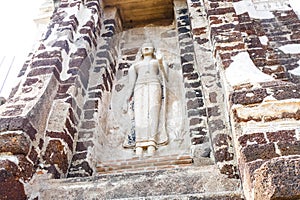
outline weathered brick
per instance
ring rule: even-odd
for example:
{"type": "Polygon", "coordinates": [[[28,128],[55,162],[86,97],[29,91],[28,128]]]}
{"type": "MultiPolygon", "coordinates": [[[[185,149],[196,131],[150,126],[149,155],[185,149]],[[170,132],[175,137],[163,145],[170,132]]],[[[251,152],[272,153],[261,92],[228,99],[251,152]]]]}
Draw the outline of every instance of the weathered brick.
{"type": "Polygon", "coordinates": [[[273,132],[268,132],[266,133],[267,137],[270,142],[276,142],[280,141],[291,142],[296,140],[295,130],[279,130],[281,131],[273,132]]]}
{"type": "Polygon", "coordinates": [[[89,147],[93,147],[94,145],[92,141],[88,140],[88,141],[81,142],[77,142],[76,151],[86,151],[89,147]]]}
{"type": "Polygon", "coordinates": [[[221,114],[221,112],[219,106],[215,106],[213,107],[208,107],[207,109],[208,117],[215,116],[220,116],[221,114]]]}
{"type": "Polygon", "coordinates": [[[266,89],[254,89],[256,90],[246,91],[240,91],[234,92],[232,93],[230,98],[231,98],[232,103],[236,104],[240,104],[245,105],[259,103],[263,101],[265,97],[269,96],[268,95],[266,89]]]}
{"type": "Polygon", "coordinates": [[[44,159],[46,164],[55,165],[56,165],[60,168],[59,169],[63,171],[63,173],[66,173],[68,169],[69,161],[66,153],[65,152],[65,146],[61,141],[57,140],[52,140],[50,141],[49,141],[48,145],[47,145],[45,153],[43,155],[43,159],[44,159]]]}
{"type": "Polygon", "coordinates": [[[191,128],[190,131],[192,134],[192,135],[197,136],[202,135],[203,136],[207,135],[207,132],[206,127],[197,127],[195,128],[191,128]]]}
{"type": "Polygon", "coordinates": [[[233,7],[229,7],[225,8],[219,8],[208,10],[207,14],[210,15],[221,15],[229,13],[235,13],[235,11],[233,7]]]}
{"type": "Polygon", "coordinates": [[[98,107],[98,100],[89,100],[87,101],[86,101],[83,108],[86,109],[97,109],[98,107]]]}
{"type": "Polygon", "coordinates": [[[82,152],[74,154],[73,159],[72,157],[72,161],[82,160],[87,158],[87,152],[82,152]]]}
{"type": "Polygon", "coordinates": [[[92,175],[93,171],[93,169],[92,169],[87,161],[85,161],[75,166],[71,166],[75,169],[79,169],[77,170],[81,169],[84,170],[90,175],[92,175]]]}
{"type": "Polygon", "coordinates": [[[232,139],[229,135],[225,134],[217,134],[213,139],[213,144],[219,147],[222,147],[223,145],[226,146],[232,141],[232,139]]]}
{"type": "Polygon", "coordinates": [[[214,120],[210,120],[209,123],[208,122],[210,132],[212,133],[218,130],[223,130],[225,127],[224,122],[222,120],[218,119],[214,120]]]}
{"type": "Polygon", "coordinates": [[[245,147],[250,144],[266,144],[267,142],[267,141],[264,136],[264,133],[252,133],[250,134],[246,134],[241,136],[238,140],[239,142],[242,147],[245,147]]]}
{"type": "Polygon", "coordinates": [[[92,119],[94,116],[95,110],[88,110],[84,111],[84,119],[92,119]]]}
{"type": "Polygon", "coordinates": [[[216,92],[213,92],[209,93],[209,99],[211,103],[217,103],[217,98],[218,94],[216,92]]]}
{"type": "Polygon", "coordinates": [[[7,178],[3,180],[1,179],[2,175],[2,173],[9,173],[2,170],[0,172],[0,179],[1,195],[3,198],[4,199],[27,199],[27,197],[25,193],[24,186],[19,180],[13,177],[7,178]]]}
{"type": "Polygon", "coordinates": [[[204,103],[202,98],[197,98],[193,100],[189,100],[187,103],[187,108],[188,110],[192,109],[196,109],[200,107],[204,106],[204,103]]]}
{"type": "Polygon", "coordinates": [[[194,65],[190,63],[186,63],[188,64],[183,64],[182,68],[184,73],[190,73],[194,71],[194,65]]]}
{"type": "Polygon", "coordinates": [[[191,141],[191,142],[193,145],[202,144],[207,142],[210,140],[205,136],[198,136],[200,137],[196,136],[198,137],[193,137],[191,141]]]}
{"type": "Polygon", "coordinates": [[[275,146],[273,143],[268,143],[270,144],[256,144],[248,145],[245,147],[243,147],[241,152],[244,162],[248,162],[260,159],[266,160],[264,159],[270,159],[275,157],[279,157],[280,156],[276,153],[275,146]]]}
{"type": "Polygon", "coordinates": [[[191,126],[199,124],[202,122],[202,119],[200,118],[193,117],[195,118],[190,119],[190,124],[189,122],[190,126],[191,126]]]}
{"type": "Polygon", "coordinates": [[[82,58],[87,57],[88,53],[87,55],[87,50],[84,48],[79,48],[75,51],[77,52],[72,53],[70,57],[72,58],[79,57],[84,57],[82,58]]]}
{"type": "Polygon", "coordinates": [[[191,73],[187,74],[184,74],[184,78],[187,78],[187,80],[197,80],[199,77],[198,73],[191,73]]]}
{"type": "Polygon", "coordinates": [[[60,40],[62,41],[57,41],[51,46],[54,47],[60,47],[61,49],[65,50],[68,55],[70,49],[69,44],[67,40],[60,40]]]}
{"type": "Polygon", "coordinates": [[[0,118],[0,131],[2,132],[12,130],[23,130],[25,134],[27,134],[30,138],[31,140],[35,139],[35,136],[37,133],[36,129],[34,128],[27,118],[16,116],[18,117],[6,118],[0,118]]]}
{"type": "Polygon", "coordinates": [[[253,188],[255,192],[254,199],[291,199],[295,200],[300,198],[300,194],[299,188],[300,178],[299,167],[300,159],[297,155],[297,157],[293,157],[273,159],[268,162],[265,162],[260,168],[255,171],[253,179],[254,179],[253,184],[253,188]]]}
{"type": "Polygon", "coordinates": [[[291,142],[285,141],[281,141],[277,143],[278,147],[280,151],[283,156],[295,155],[299,155],[300,153],[300,141],[289,141],[291,142]]]}
{"type": "Polygon", "coordinates": [[[221,148],[216,151],[215,150],[214,156],[215,154],[215,158],[217,162],[229,161],[233,160],[234,154],[230,152],[229,153],[229,149],[228,147],[224,147],[222,148],[221,148]]]}
{"type": "Polygon", "coordinates": [[[181,62],[184,63],[190,62],[194,60],[194,58],[193,54],[183,54],[185,55],[181,56],[181,62]]]}
{"type": "Polygon", "coordinates": [[[61,79],[60,78],[60,75],[58,74],[60,74],[56,67],[41,67],[39,68],[35,68],[29,71],[31,72],[28,73],[28,77],[38,76],[43,75],[50,74],[54,74],[57,80],[61,79]]]}
{"type": "Polygon", "coordinates": [[[34,68],[36,68],[46,66],[55,66],[55,67],[60,73],[62,70],[62,63],[61,58],[53,58],[53,57],[49,59],[34,60],[31,64],[31,67],[34,68]]]}
{"type": "Polygon", "coordinates": [[[65,126],[67,131],[72,137],[73,139],[74,137],[77,132],[77,131],[76,127],[72,123],[68,117],[65,122],[65,126]]]}
{"type": "Polygon", "coordinates": [[[224,164],[220,170],[220,171],[222,174],[226,174],[229,178],[233,178],[238,179],[239,177],[238,171],[237,167],[231,164],[224,164]]]}
{"type": "Polygon", "coordinates": [[[16,155],[16,154],[20,154],[27,155],[29,152],[31,145],[31,141],[26,137],[25,136],[23,132],[22,134],[15,132],[17,133],[13,133],[9,132],[10,133],[1,133],[0,136],[0,152],[9,152],[16,155]]]}

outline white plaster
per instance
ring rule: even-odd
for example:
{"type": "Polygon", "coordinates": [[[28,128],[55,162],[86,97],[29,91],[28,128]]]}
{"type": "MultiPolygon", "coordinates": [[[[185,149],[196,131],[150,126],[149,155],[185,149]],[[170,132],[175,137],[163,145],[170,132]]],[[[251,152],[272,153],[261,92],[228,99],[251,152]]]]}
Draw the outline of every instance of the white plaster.
{"type": "Polygon", "coordinates": [[[234,2],[233,5],[237,15],[239,15],[248,12],[250,17],[252,18],[259,19],[267,19],[274,18],[274,16],[270,11],[264,10],[257,10],[251,0],[243,0],[245,1],[234,2]]]}
{"type": "MultiPolygon", "coordinates": [[[[274,143],[275,148],[275,152],[279,155],[282,156],[281,150],[279,148],[277,142],[274,143]]],[[[287,148],[289,148],[288,146],[287,148]]]]}
{"type": "Polygon", "coordinates": [[[298,67],[294,69],[289,71],[289,73],[293,74],[294,75],[300,76],[300,60],[297,62],[299,66],[298,67]]]}
{"type": "Polygon", "coordinates": [[[299,140],[300,140],[300,128],[296,128],[295,131],[296,139],[299,140]]]}
{"type": "Polygon", "coordinates": [[[254,95],[254,93],[248,93],[247,92],[246,97],[253,97],[254,95]]]}
{"type": "Polygon", "coordinates": [[[64,57],[62,65],[62,67],[63,65],[62,70],[60,74],[60,78],[63,82],[64,81],[71,77],[73,75],[68,73],[67,72],[69,68],[66,66],[68,66],[67,64],[69,60],[69,57],[65,51],[61,51],[63,55],[63,59],[64,57]]]}
{"type": "Polygon", "coordinates": [[[277,10],[288,10],[292,9],[288,6],[288,0],[252,0],[254,4],[256,10],[262,10],[266,11],[266,10],[270,11],[277,10]]]}
{"type": "Polygon", "coordinates": [[[257,141],[252,141],[254,142],[248,141],[247,142],[247,146],[251,145],[258,144],[257,141]]]}
{"type": "Polygon", "coordinates": [[[233,106],[233,110],[235,110],[236,114],[237,117],[243,119],[247,119],[251,116],[254,119],[260,119],[263,121],[268,118],[276,116],[276,117],[280,118],[282,117],[282,113],[296,113],[300,105],[300,103],[299,99],[287,99],[289,100],[273,101],[263,102],[260,104],[256,106],[246,107],[242,105],[239,105],[233,106]]]}
{"type": "Polygon", "coordinates": [[[227,80],[231,86],[237,85],[245,83],[253,83],[270,81],[274,80],[272,77],[262,72],[255,66],[248,53],[246,52],[242,52],[236,55],[237,56],[232,57],[233,61],[230,65],[225,71],[225,75],[227,80]]]}
{"type": "Polygon", "coordinates": [[[4,132],[0,132],[0,135],[4,135],[13,133],[16,134],[20,135],[24,132],[22,131],[6,131],[4,132]]]}
{"type": "MultiPolygon", "coordinates": [[[[205,27],[208,25],[208,21],[206,20],[205,16],[199,16],[201,15],[197,12],[197,8],[198,10],[199,8],[191,7],[191,6],[189,7],[190,11],[190,16],[191,14],[190,18],[192,19],[191,22],[192,28],[205,27]],[[198,20],[195,20],[196,19],[198,20]]],[[[201,10],[201,14],[205,13],[203,11],[202,13],[202,8],[199,9],[201,10]]]]}
{"type": "Polygon", "coordinates": [[[268,37],[266,36],[260,36],[259,39],[262,45],[267,45],[269,40],[268,41],[268,37]]]}
{"type": "Polygon", "coordinates": [[[278,48],[286,54],[300,54],[300,44],[289,44],[285,45],[278,48]]]}
{"type": "Polygon", "coordinates": [[[264,102],[271,101],[276,101],[277,99],[273,97],[275,96],[272,95],[270,95],[264,98],[264,102]]]}
{"type": "Polygon", "coordinates": [[[300,18],[300,1],[298,0],[289,0],[289,4],[290,4],[292,8],[298,16],[299,20],[300,18]]]}
{"type": "MultiPolygon", "coordinates": [[[[281,119],[280,120],[268,122],[262,122],[250,121],[241,125],[243,132],[242,130],[242,135],[255,133],[260,132],[264,133],[269,132],[276,132],[280,130],[295,130],[296,128],[296,136],[297,134],[297,130],[300,131],[299,127],[299,122],[295,120],[291,120],[281,119]]],[[[267,137],[264,138],[267,139],[267,137]]]]}
{"type": "Polygon", "coordinates": [[[8,160],[16,164],[17,166],[19,163],[19,161],[17,157],[12,155],[0,155],[0,161],[8,160]]]}

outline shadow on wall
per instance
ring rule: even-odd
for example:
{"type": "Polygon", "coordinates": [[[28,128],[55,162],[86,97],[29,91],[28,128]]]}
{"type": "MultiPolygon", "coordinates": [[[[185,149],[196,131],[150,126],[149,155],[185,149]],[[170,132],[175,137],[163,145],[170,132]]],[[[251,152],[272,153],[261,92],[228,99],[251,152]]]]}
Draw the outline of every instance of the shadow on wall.
{"type": "Polygon", "coordinates": [[[0,106],[4,104],[6,101],[7,100],[3,97],[0,97],[0,106]]]}

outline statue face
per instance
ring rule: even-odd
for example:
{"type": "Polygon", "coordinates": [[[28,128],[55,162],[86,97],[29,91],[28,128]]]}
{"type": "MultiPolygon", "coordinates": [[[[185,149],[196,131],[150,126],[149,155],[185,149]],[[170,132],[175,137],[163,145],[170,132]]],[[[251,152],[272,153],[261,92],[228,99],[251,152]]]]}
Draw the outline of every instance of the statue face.
{"type": "Polygon", "coordinates": [[[153,54],[154,53],[154,49],[153,45],[149,44],[144,44],[142,47],[142,54],[145,55],[153,54]]]}

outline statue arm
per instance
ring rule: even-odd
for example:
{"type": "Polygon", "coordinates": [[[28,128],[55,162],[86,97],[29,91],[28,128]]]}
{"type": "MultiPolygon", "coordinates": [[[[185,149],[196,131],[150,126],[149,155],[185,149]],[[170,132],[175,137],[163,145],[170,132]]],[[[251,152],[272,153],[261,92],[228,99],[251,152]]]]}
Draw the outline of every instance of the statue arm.
{"type": "Polygon", "coordinates": [[[129,78],[128,85],[128,90],[125,96],[125,101],[123,107],[123,112],[127,112],[128,108],[128,104],[130,99],[132,95],[134,90],[135,84],[137,78],[137,74],[135,70],[135,65],[133,65],[129,68],[128,73],[128,80],[129,78]]]}
{"type": "Polygon", "coordinates": [[[159,55],[157,55],[158,64],[161,72],[162,72],[162,74],[166,80],[167,82],[168,80],[168,69],[167,64],[163,61],[163,57],[160,53],[159,55]]]}

